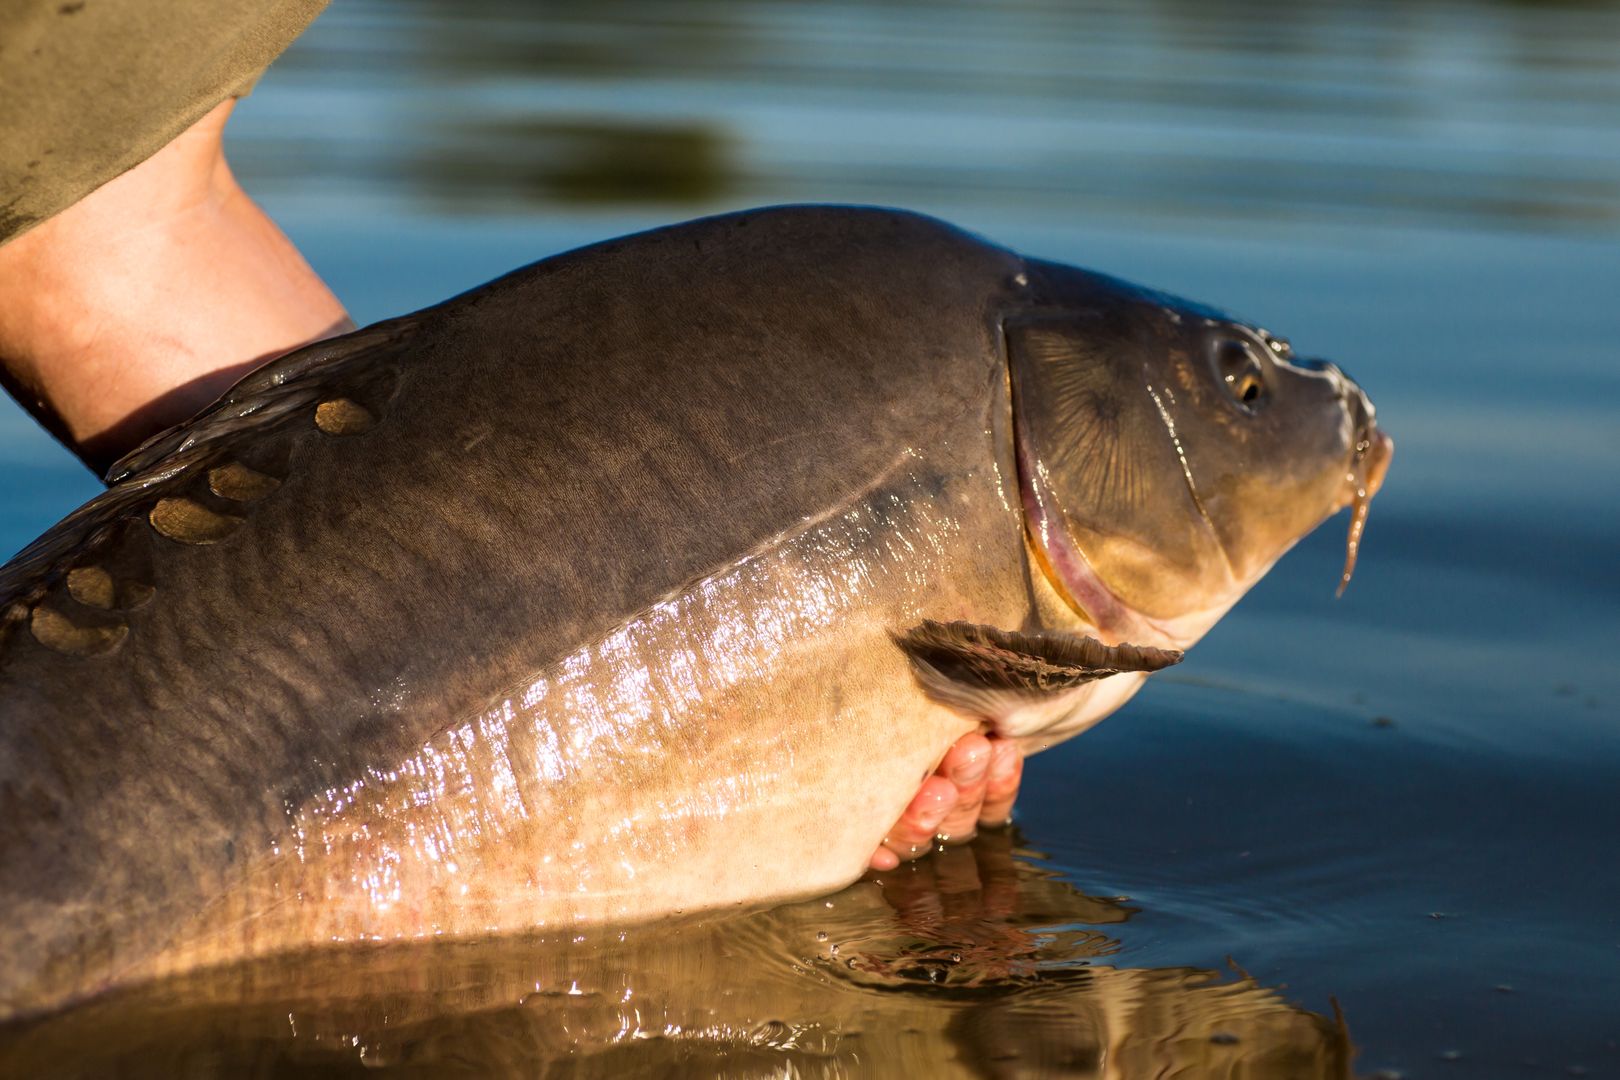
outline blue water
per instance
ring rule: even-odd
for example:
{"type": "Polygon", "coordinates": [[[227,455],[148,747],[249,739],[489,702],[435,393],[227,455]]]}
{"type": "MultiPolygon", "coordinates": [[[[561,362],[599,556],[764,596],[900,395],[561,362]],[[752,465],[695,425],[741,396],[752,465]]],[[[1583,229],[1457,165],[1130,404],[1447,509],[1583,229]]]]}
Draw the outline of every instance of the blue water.
{"type": "MultiPolygon", "coordinates": [[[[1398,449],[1351,588],[1334,601],[1343,521],[1305,540],[1186,660],[1098,730],[1031,761],[1020,809],[1025,877],[1058,871],[1071,921],[1107,938],[1087,963],[1137,972],[1245,971],[1256,993],[1329,1030],[1337,1002],[1360,1075],[1511,1077],[1620,1074],[1620,336],[1620,9],[1596,3],[1204,4],[506,4],[340,1],[269,74],[232,123],[232,161],[362,323],[429,303],[533,259],[608,235],[733,207],[785,201],[871,201],[931,211],[1027,253],[1093,267],[1228,308],[1344,365],[1366,387],[1398,449]]],[[[9,406],[0,415],[0,550],[13,551],[97,489],[94,479],[9,406]]],[[[216,1031],[209,1060],[301,1061],[284,1034],[235,1040],[216,1031]]],[[[931,986],[911,987],[850,1027],[902,1023],[931,986]]],[[[503,1064],[537,1072],[567,1055],[543,1038],[503,1064]]],[[[1332,1055],[1266,1072],[1254,1075],[1342,1075],[1332,1055]]],[[[756,1040],[732,1065],[767,1068],[776,1042],[756,1040]]],[[[759,999],[821,1016],[833,999],[774,998],[759,999]]],[[[958,1021],[927,1038],[983,1049],[958,1021]]],[[[464,1060],[494,1062],[469,1042],[492,1034],[458,1027],[464,1060]]],[[[962,1053],[961,1069],[997,1076],[997,1058],[962,1053]]],[[[914,1048],[856,1066],[898,1073],[914,1048]]],[[[679,972],[688,960],[640,956],[622,962],[679,972]]],[[[1059,1045],[1059,1023],[1033,1027],[1035,1047],[1059,1045]]],[[[1228,1075],[1201,1058],[1186,1075],[1228,1075]]]]}

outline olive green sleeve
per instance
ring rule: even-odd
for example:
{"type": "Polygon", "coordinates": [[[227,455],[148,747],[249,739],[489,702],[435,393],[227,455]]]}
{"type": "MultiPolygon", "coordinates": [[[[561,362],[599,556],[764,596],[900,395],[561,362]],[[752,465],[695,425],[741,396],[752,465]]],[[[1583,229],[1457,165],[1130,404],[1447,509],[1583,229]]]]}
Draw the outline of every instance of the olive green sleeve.
{"type": "Polygon", "coordinates": [[[0,243],[4,243],[151,156],[225,98],[244,94],[262,72],[326,6],[323,0],[0,0],[0,243]]]}

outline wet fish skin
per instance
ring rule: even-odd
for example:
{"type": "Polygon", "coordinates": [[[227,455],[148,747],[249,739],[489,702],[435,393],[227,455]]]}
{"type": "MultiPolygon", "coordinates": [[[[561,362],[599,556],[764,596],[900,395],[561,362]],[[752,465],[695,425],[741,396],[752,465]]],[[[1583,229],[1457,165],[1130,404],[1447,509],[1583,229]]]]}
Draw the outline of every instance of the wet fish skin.
{"type": "MultiPolygon", "coordinates": [[[[101,511],[47,539],[44,563],[25,554],[6,571],[4,594],[14,607],[53,605],[86,622],[104,617],[63,596],[59,578],[73,562],[107,563],[154,588],[148,604],[113,616],[131,628],[120,648],[104,656],[65,655],[37,642],[22,619],[12,619],[0,659],[0,716],[6,735],[0,892],[12,917],[3,937],[7,1005],[14,1010],[94,989],[125,973],[150,970],[163,949],[198,960],[290,943],[251,927],[222,942],[205,906],[252,910],[258,887],[273,904],[287,875],[271,871],[300,811],[414,755],[430,739],[658,602],[841,505],[893,470],[905,450],[927,446],[947,473],[953,452],[986,461],[995,328],[984,284],[1016,273],[1016,258],[906,215],[805,213],[729,219],[553,259],[430,311],[321,347],[237,392],[255,411],[191,425],[194,444],[143,467],[104,496],[101,511]],[[205,467],[240,460],[282,480],[277,492],[245,508],[244,525],[209,545],[175,542],[150,527],[147,510],[167,491],[216,506],[195,487],[205,467]],[[328,436],[310,415],[324,400],[360,400],[380,421],[361,436],[328,436]]],[[[935,750],[870,749],[913,785],[935,750]]],[[[600,811],[586,798],[563,811],[586,831],[600,811]]],[[[318,912],[288,920],[297,932],[328,930],[318,912]]],[[[935,720],[929,744],[971,726],[935,720]]],[[[885,641],[881,653],[902,686],[904,663],[885,641]]],[[[803,873],[806,889],[835,885],[826,874],[803,873]]],[[[1015,556],[1016,528],[1000,544],[1015,556]]]]}
{"type": "MultiPolygon", "coordinates": [[[[929,219],[892,211],[792,208],[709,219],[551,258],[437,307],[296,353],[249,376],[222,403],[129,458],[114,486],[0,571],[0,905],[0,1015],[54,1006],[124,980],[313,944],[639,919],[826,891],[851,881],[926,772],[956,737],[984,722],[925,697],[891,635],[924,619],[1092,631],[1028,557],[1004,330],[1008,316],[1051,307],[1019,257],[929,219]]],[[[1065,736],[1112,711],[1141,683],[1128,673],[1075,690],[1061,708],[1065,736]]],[[[1125,286],[1069,270],[1102,305],[1148,303],[1125,286]]],[[[1198,597],[1188,641],[1237,597],[1198,597]]],[[[1028,730],[1032,750],[1058,735],[1028,730]]]]}

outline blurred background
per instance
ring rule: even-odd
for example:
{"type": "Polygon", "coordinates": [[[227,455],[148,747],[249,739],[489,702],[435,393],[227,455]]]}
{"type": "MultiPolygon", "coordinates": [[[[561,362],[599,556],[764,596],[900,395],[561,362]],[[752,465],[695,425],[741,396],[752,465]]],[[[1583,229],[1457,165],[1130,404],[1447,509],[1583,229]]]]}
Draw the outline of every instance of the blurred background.
{"type": "MultiPolygon", "coordinates": [[[[1129,896],[1139,912],[1113,928],[1121,968],[1222,967],[1229,955],[1262,984],[1322,1015],[1340,1002],[1365,1075],[1449,1076],[1620,1075],[1620,487],[1620,6],[1579,0],[967,2],[337,0],[242,104],[227,136],[232,164],[363,324],[436,301],[526,262],[599,238],[732,208],[800,200],[892,204],[934,213],[1028,254],[1083,264],[1226,308],[1340,363],[1366,387],[1399,448],[1348,594],[1332,600],[1345,523],[1331,522],[1301,546],[1171,675],[1159,677],[1116,721],[1032,762],[1020,816],[1031,843],[1088,893],[1129,896]]],[[[99,486],[8,402],[0,405],[0,550],[15,551],[99,486]]]]}

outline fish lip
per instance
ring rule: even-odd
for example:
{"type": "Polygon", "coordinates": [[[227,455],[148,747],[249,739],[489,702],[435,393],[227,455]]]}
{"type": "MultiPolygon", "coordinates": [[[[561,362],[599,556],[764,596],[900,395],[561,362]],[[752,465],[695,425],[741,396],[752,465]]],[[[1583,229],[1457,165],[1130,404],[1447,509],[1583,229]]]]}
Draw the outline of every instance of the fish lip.
{"type": "Polygon", "coordinates": [[[1350,458],[1345,470],[1343,483],[1326,516],[1332,516],[1348,506],[1352,511],[1346,538],[1345,558],[1335,596],[1342,597],[1351,581],[1358,562],[1371,502],[1383,485],[1394,451],[1394,440],[1377,425],[1375,408],[1361,387],[1332,362],[1318,361],[1314,365],[1338,381],[1341,403],[1349,417],[1353,431],[1350,458]]]}
{"type": "Polygon", "coordinates": [[[1341,399],[1354,425],[1350,460],[1346,470],[1346,482],[1329,515],[1352,505],[1358,498],[1371,500],[1381,489],[1395,449],[1393,439],[1377,424],[1375,407],[1359,385],[1335,365],[1327,364],[1341,382],[1341,399]]]}
{"type": "Polygon", "coordinates": [[[1372,432],[1373,442],[1373,452],[1369,459],[1368,471],[1366,475],[1368,498],[1375,496],[1381,489],[1394,452],[1394,440],[1381,429],[1375,427],[1372,432]]]}
{"type": "Polygon", "coordinates": [[[1365,462],[1363,478],[1367,498],[1372,499],[1381,489],[1394,452],[1394,440],[1374,423],[1366,433],[1365,441],[1368,448],[1361,454],[1365,462]]]}
{"type": "Polygon", "coordinates": [[[1352,505],[1358,497],[1358,488],[1365,499],[1370,500],[1381,490],[1394,452],[1394,440],[1382,429],[1372,424],[1357,434],[1350,462],[1346,470],[1346,480],[1330,512],[1329,516],[1352,505]]]}

